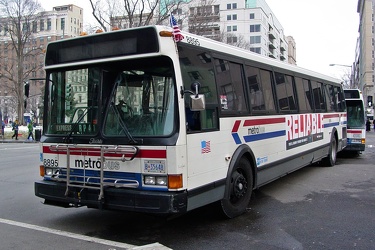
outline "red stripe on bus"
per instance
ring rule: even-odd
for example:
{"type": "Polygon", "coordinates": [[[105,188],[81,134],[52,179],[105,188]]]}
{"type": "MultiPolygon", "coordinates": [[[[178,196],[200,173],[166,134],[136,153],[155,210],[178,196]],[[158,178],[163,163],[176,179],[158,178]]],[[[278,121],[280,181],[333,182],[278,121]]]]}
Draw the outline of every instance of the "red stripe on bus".
{"type": "MultiPolygon", "coordinates": [[[[163,158],[165,159],[167,154],[165,150],[156,150],[144,149],[140,149],[137,155],[136,154],[136,158],[163,158]]],[[[72,148],[71,155],[90,156],[100,156],[100,149],[86,148],[72,148]]],[[[58,151],[52,150],[47,146],[43,146],[43,153],[57,154],[66,155],[66,151],[58,151]]],[[[110,153],[105,153],[105,156],[110,157],[122,157],[122,154],[110,153]]],[[[127,154],[124,156],[129,157],[133,156],[131,155],[133,154],[127,154]]]]}
{"type": "Polygon", "coordinates": [[[271,118],[259,119],[249,120],[245,120],[244,125],[245,126],[265,125],[268,124],[285,123],[285,117],[281,117],[283,118],[271,118]]]}
{"type": "Polygon", "coordinates": [[[240,120],[236,120],[238,121],[235,121],[235,123],[232,129],[232,133],[234,133],[238,131],[241,121],[240,120]]]}
{"type": "Polygon", "coordinates": [[[328,114],[323,116],[324,119],[331,118],[337,118],[341,115],[339,114],[328,114]]]}
{"type": "Polygon", "coordinates": [[[360,134],[363,132],[360,130],[347,130],[347,133],[360,134]]]}

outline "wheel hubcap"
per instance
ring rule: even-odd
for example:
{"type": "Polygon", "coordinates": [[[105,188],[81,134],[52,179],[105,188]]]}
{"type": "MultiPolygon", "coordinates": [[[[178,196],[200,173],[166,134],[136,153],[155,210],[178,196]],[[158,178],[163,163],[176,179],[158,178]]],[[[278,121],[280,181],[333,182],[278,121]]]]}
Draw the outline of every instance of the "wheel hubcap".
{"type": "Polygon", "coordinates": [[[236,198],[240,198],[244,196],[247,191],[247,182],[244,176],[241,174],[237,172],[236,173],[234,177],[234,181],[233,186],[234,190],[234,195],[236,198]]]}

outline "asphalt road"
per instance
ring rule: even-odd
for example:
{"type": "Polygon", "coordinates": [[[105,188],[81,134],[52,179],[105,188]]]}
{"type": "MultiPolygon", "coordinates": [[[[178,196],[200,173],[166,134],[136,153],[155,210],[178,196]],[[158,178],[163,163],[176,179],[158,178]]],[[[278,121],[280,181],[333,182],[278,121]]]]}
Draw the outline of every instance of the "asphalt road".
{"type": "Polygon", "coordinates": [[[367,147],[365,152],[358,157],[340,156],[335,167],[309,166],[282,178],[255,191],[247,212],[242,216],[229,220],[221,218],[215,205],[203,207],[177,218],[167,220],[163,218],[140,214],[105,211],[83,208],[74,208],[66,209],[43,205],[40,199],[34,196],[33,182],[39,179],[39,143],[9,144],[0,144],[0,249],[127,249],[140,247],[144,249],[260,249],[375,249],[375,132],[371,131],[367,136],[367,147]]]}

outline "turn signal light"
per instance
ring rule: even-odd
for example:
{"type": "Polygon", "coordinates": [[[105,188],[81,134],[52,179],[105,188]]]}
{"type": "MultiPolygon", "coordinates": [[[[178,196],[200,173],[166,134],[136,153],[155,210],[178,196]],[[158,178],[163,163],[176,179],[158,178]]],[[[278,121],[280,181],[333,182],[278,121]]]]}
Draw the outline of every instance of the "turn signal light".
{"type": "Polygon", "coordinates": [[[40,165],[40,176],[43,177],[44,177],[45,172],[44,167],[44,165],[40,165]]]}
{"type": "Polygon", "coordinates": [[[159,34],[161,37],[172,37],[173,35],[174,34],[170,31],[160,31],[159,34]]]}
{"type": "Polygon", "coordinates": [[[171,189],[178,189],[183,187],[182,175],[168,175],[168,188],[171,189]]]}

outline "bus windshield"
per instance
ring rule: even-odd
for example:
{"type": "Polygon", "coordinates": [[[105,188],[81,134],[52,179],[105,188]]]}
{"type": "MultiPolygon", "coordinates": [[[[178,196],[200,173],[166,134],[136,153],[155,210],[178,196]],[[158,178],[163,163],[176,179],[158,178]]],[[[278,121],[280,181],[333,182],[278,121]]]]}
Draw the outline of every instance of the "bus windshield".
{"type": "Polygon", "coordinates": [[[348,117],[347,118],[347,126],[349,129],[354,128],[364,128],[365,126],[365,120],[363,102],[362,100],[346,100],[347,109],[347,113],[348,117]]]}
{"type": "Polygon", "coordinates": [[[50,74],[49,98],[47,122],[47,134],[77,136],[91,136],[101,134],[105,137],[125,137],[132,141],[132,137],[149,136],[166,136],[171,134],[174,128],[175,114],[175,95],[176,91],[173,79],[173,69],[170,60],[165,56],[152,59],[139,59],[130,61],[105,63],[92,67],[54,72],[50,74]]]}

